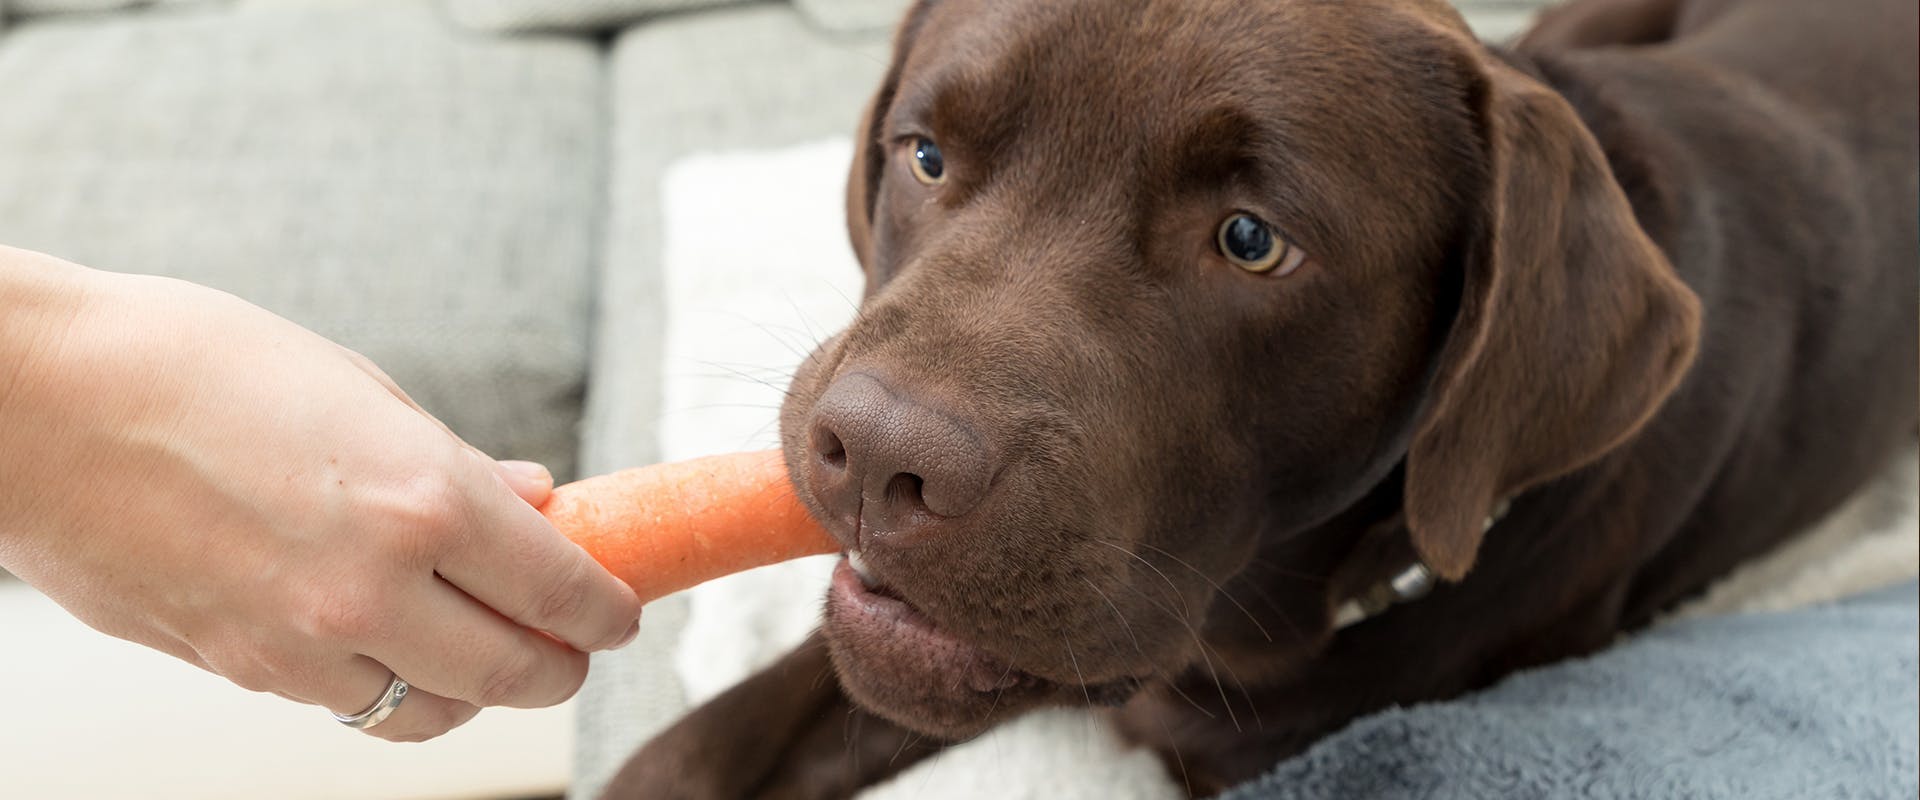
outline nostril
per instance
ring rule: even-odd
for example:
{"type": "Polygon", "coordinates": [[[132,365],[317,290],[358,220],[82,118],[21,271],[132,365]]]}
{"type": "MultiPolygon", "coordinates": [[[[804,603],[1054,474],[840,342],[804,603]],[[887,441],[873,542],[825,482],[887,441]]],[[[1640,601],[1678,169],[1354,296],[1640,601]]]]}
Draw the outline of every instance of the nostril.
{"type": "Polygon", "coordinates": [[[845,447],[840,438],[831,431],[823,428],[816,431],[814,449],[822,463],[829,467],[836,469],[845,469],[847,456],[845,447]]]}
{"type": "Polygon", "coordinates": [[[886,488],[886,495],[889,505],[915,510],[925,510],[925,504],[923,496],[924,481],[920,476],[910,473],[898,473],[890,480],[886,488]]]}

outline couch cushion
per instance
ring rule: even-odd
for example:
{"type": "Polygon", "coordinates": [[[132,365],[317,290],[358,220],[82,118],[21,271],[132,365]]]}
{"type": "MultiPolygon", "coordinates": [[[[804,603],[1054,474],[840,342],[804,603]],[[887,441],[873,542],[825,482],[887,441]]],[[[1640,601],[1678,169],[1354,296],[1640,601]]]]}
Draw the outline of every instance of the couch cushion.
{"type": "Polygon", "coordinates": [[[162,6],[210,5],[225,2],[227,0],[0,0],[0,9],[16,17],[46,14],[76,14],[97,13],[162,6]]]}
{"type": "Polygon", "coordinates": [[[104,269],[172,275],[232,291],[370,356],[421,403],[476,445],[495,455],[538,459],[569,471],[584,384],[590,271],[600,213],[603,74],[592,44],[548,38],[493,40],[455,35],[425,3],[388,3],[376,8],[194,12],[39,20],[11,29],[0,49],[0,240],[104,269]]]}
{"type": "Polygon", "coordinates": [[[1556,0],[1451,0],[1461,11],[1466,20],[1480,38],[1490,42],[1506,41],[1526,29],[1540,8],[1552,4],[1556,0]]]}
{"type": "Polygon", "coordinates": [[[458,23],[476,29],[491,31],[562,30],[579,31],[611,29],[648,15],[732,3],[741,0],[445,0],[448,15],[458,23]]]}
{"type": "MultiPolygon", "coordinates": [[[[867,31],[890,30],[904,14],[913,0],[792,0],[816,24],[826,29],[840,31],[867,31]]],[[[1504,40],[1519,32],[1528,24],[1536,10],[1550,0],[1453,0],[1462,10],[1478,34],[1489,40],[1504,40]]]]}
{"type": "Polygon", "coordinates": [[[37,14],[95,12],[123,9],[147,4],[151,0],[6,0],[0,5],[12,15],[21,16],[37,14]]]}
{"type": "Polygon", "coordinates": [[[840,31],[888,31],[897,23],[911,4],[911,0],[794,0],[795,4],[816,24],[826,29],[840,31]]]}

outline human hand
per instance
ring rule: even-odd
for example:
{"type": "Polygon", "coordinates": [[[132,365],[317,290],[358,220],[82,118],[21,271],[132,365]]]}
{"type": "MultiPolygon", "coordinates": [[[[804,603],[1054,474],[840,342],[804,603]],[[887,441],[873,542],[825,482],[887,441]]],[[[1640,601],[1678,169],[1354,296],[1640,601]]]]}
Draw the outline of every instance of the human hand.
{"type": "Polygon", "coordinates": [[[415,404],[366,359],[231,295],[170,279],[96,272],[23,251],[0,247],[0,298],[11,302],[0,328],[0,563],[98,630],[162,650],[250,688],[352,714],[367,708],[397,674],[414,688],[390,718],[366,732],[385,739],[419,741],[445,733],[488,706],[542,707],[564,701],[584,682],[588,651],[624,645],[636,634],[640,600],[533,510],[552,488],[552,477],[536,465],[495,462],[466,445],[415,404]]]}

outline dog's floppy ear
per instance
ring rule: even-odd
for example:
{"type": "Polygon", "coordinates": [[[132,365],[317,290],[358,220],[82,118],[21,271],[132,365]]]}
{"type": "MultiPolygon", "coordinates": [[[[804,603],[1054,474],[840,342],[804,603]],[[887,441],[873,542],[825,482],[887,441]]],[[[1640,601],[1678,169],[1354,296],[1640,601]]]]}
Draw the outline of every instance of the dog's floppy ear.
{"type": "Polygon", "coordinates": [[[908,12],[896,32],[892,60],[880,88],[866,106],[854,138],[855,151],[847,189],[847,222],[854,252],[863,269],[871,274],[872,264],[874,199],[886,165],[887,154],[884,142],[880,141],[884,118],[891,106],[898,87],[901,72],[920,29],[937,0],[919,0],[908,12]]]}
{"type": "Polygon", "coordinates": [[[1694,357],[1700,322],[1700,303],[1638,223],[1598,144],[1565,100],[1544,85],[1463,42],[1472,63],[1469,83],[1488,163],[1488,176],[1467,253],[1459,313],[1449,334],[1407,455],[1405,509],[1413,545],[1428,567],[1447,580],[1461,580],[1474,563],[1490,513],[1513,494],[1587,465],[1638,431],[1678,383],[1694,357]]]}

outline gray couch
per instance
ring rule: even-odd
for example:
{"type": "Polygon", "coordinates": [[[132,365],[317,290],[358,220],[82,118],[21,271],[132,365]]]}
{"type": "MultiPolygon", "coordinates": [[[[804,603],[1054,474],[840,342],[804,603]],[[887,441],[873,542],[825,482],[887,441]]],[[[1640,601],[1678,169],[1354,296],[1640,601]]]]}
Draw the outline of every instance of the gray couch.
{"type": "MultiPolygon", "coordinates": [[[[905,0],[802,0],[750,3],[715,0],[0,0],[0,241],[106,269],[172,275],[229,290],[370,356],[428,409],[489,454],[548,462],[563,478],[653,461],[659,401],[661,177],[675,159],[700,149],[769,147],[849,133],[884,64],[888,31],[905,0]]],[[[625,753],[684,706],[667,657],[685,610],[674,598],[649,608],[641,645],[598,660],[580,706],[576,791],[591,792],[625,753]]],[[[1474,21],[1491,37],[1516,29],[1533,2],[1475,2],[1474,21]]]]}

